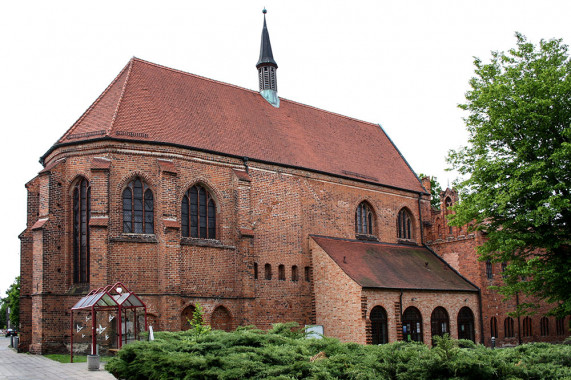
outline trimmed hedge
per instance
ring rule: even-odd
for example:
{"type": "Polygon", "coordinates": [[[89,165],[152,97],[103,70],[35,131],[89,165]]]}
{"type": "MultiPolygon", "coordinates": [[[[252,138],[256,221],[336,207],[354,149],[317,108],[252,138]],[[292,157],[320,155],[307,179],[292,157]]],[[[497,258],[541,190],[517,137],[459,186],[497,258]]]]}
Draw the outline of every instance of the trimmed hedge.
{"type": "Polygon", "coordinates": [[[480,345],[444,338],[436,338],[437,344],[432,349],[423,344],[400,342],[376,346],[342,343],[333,338],[305,339],[303,332],[295,329],[295,324],[279,324],[267,332],[251,328],[240,328],[234,332],[212,331],[207,334],[198,335],[191,332],[157,332],[153,342],[140,341],[124,346],[106,366],[107,370],[120,379],[263,379],[267,378],[286,379],[445,379],[571,379],[571,346],[542,343],[528,344],[512,348],[492,350],[480,345]]]}

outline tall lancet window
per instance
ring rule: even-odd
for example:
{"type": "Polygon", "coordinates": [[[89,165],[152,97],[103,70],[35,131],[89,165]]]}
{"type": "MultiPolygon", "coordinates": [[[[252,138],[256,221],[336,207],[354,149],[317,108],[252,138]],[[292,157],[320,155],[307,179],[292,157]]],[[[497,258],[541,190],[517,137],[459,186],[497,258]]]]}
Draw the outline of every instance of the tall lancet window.
{"type": "Polygon", "coordinates": [[[188,237],[208,239],[216,239],[216,206],[214,200],[209,192],[202,186],[197,184],[190,188],[183,197],[181,211],[182,237],[188,237]]]}
{"type": "Polygon", "coordinates": [[[150,234],[154,234],[154,199],[152,192],[146,183],[137,177],[127,185],[123,192],[123,230],[125,233],[150,234]]]}
{"type": "Polygon", "coordinates": [[[90,274],[89,220],[90,218],[90,185],[86,178],[81,178],[75,185],[73,189],[73,283],[88,283],[90,274]]]}
{"type": "Polygon", "coordinates": [[[357,235],[373,235],[374,217],[371,206],[366,202],[361,202],[357,208],[355,215],[355,231],[357,235]]]}

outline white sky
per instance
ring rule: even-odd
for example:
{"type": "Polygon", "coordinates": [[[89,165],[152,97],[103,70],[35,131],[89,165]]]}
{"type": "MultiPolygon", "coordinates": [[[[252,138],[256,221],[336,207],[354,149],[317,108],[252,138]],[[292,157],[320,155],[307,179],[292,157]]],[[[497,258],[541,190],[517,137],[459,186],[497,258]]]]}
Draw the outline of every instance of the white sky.
{"type": "Polygon", "coordinates": [[[255,64],[258,60],[263,7],[268,9],[267,19],[274,56],[278,64],[278,89],[281,97],[374,123],[380,123],[415,171],[435,175],[444,187],[455,179],[455,174],[444,171],[446,151],[464,145],[467,137],[458,104],[463,102],[473,70],[473,56],[489,60],[491,50],[507,50],[515,45],[514,31],[520,31],[536,44],[540,39],[561,38],[571,44],[571,1],[499,1],[434,1],[420,0],[398,1],[301,1],[297,0],[229,1],[146,1],[2,1],[0,8],[0,118],[3,122],[0,155],[2,178],[0,192],[4,213],[0,223],[0,297],[19,273],[19,235],[26,227],[26,185],[41,169],[38,159],[81,115],[115,77],[132,56],[170,67],[255,90],[258,86],[255,64]]]}

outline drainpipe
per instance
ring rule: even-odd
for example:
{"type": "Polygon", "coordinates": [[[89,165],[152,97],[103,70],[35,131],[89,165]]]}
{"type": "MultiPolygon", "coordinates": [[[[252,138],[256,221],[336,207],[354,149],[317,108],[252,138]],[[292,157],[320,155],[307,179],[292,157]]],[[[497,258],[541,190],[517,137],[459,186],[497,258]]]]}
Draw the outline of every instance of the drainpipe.
{"type": "MultiPolygon", "coordinates": [[[[400,289],[399,309],[399,313],[401,322],[401,330],[400,332],[403,339],[404,342],[403,325],[403,316],[402,305],[403,293],[403,289],[400,289]]],[[[398,338],[398,333],[397,336],[398,338]]]]}
{"type": "Polygon", "coordinates": [[[423,229],[422,213],[421,208],[421,193],[419,193],[418,198],[419,220],[420,218],[420,240],[422,246],[424,244],[423,229]]]}
{"type": "Polygon", "coordinates": [[[249,158],[247,157],[243,157],[243,165],[244,163],[246,173],[250,174],[249,173],[249,168],[248,164],[249,158]]]}
{"type": "Polygon", "coordinates": [[[516,308],[518,315],[517,314],[518,324],[518,340],[520,346],[522,344],[521,329],[521,325],[519,309],[519,292],[516,292],[516,308]]]}

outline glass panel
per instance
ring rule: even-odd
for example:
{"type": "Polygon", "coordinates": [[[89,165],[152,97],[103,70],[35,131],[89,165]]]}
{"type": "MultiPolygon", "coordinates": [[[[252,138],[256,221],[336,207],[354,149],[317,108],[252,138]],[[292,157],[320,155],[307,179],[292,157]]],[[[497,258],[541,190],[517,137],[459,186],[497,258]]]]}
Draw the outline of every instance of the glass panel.
{"type": "Polygon", "coordinates": [[[188,237],[189,235],[189,208],[188,191],[183,197],[182,201],[181,210],[181,220],[182,236],[184,237],[188,237]]]}
{"type": "Polygon", "coordinates": [[[145,190],[145,233],[150,234],[154,234],[154,212],[153,195],[150,189],[145,190]]]}
{"type": "Polygon", "coordinates": [[[211,198],[208,203],[208,238],[211,239],[215,239],[216,237],[216,210],[214,202],[211,198]]]}
{"type": "Polygon", "coordinates": [[[190,189],[190,208],[191,236],[197,238],[198,236],[198,190],[196,186],[195,186],[190,189]]]}
{"type": "Polygon", "coordinates": [[[207,238],[207,206],[206,193],[204,189],[200,187],[199,196],[199,216],[200,238],[207,238]]]}
{"type": "Polygon", "coordinates": [[[130,188],[126,188],[123,193],[123,232],[128,233],[132,233],[132,193],[130,188]]]}

